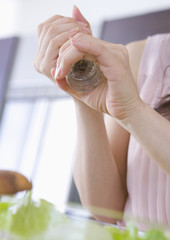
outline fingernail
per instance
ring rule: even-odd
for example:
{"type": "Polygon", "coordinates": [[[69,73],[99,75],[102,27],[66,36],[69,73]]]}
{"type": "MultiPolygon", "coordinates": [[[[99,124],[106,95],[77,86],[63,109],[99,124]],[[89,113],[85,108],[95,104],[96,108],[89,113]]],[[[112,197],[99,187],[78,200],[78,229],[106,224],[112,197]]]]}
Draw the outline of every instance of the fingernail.
{"type": "Polygon", "coordinates": [[[51,74],[54,79],[55,77],[55,73],[56,69],[54,68],[51,69],[51,74]]]}
{"type": "Polygon", "coordinates": [[[61,72],[61,68],[59,67],[60,68],[56,68],[55,73],[55,79],[59,79],[61,72]]]}

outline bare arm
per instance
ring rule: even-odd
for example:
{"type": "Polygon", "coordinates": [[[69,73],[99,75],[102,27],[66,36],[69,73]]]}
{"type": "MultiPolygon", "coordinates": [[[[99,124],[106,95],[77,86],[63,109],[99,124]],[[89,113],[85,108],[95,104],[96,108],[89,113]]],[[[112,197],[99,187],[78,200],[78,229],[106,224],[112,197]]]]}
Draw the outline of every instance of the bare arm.
{"type": "MultiPolygon", "coordinates": [[[[129,134],[133,135],[154,161],[156,161],[169,175],[170,171],[170,163],[169,158],[170,152],[169,148],[170,136],[170,123],[140,99],[134,80],[137,76],[144,42],[130,44],[127,46],[129,54],[124,46],[112,44],[94,38],[87,34],[89,30],[81,26],[83,25],[78,26],[83,33],[78,33],[77,24],[71,19],[66,19],[71,25],[65,25],[65,19],[59,17],[58,24],[62,24],[62,28],[55,28],[58,34],[57,38],[53,36],[51,38],[43,37],[44,41],[48,43],[48,39],[52,39],[51,44],[47,44],[49,47],[44,55],[39,51],[37,63],[37,69],[52,78],[49,70],[55,66],[57,60],[57,70],[56,81],[59,87],[71,95],[81,100],[76,100],[76,107],[78,128],[77,149],[75,160],[75,168],[74,173],[75,179],[83,204],[87,206],[98,206],[115,210],[123,211],[127,195],[126,184],[126,171],[127,153],[129,134]],[[85,94],[79,94],[69,87],[66,82],[65,77],[73,63],[78,60],[79,55],[90,54],[95,56],[107,80],[96,90],[91,93],[85,94]],[[104,121],[102,112],[111,116],[104,121]],[[57,46],[58,51],[54,52],[54,45],[57,46]],[[51,55],[51,61],[48,60],[51,55]],[[71,29],[74,28],[74,33],[71,29]],[[42,61],[41,56],[44,56],[42,61]]],[[[42,53],[46,48],[42,47],[42,53]]],[[[57,26],[54,23],[53,27],[57,26]]]]}
{"type": "Polygon", "coordinates": [[[157,162],[157,163],[169,176],[170,174],[170,122],[164,118],[154,110],[148,105],[147,104],[143,104],[127,119],[123,121],[122,122],[121,124],[132,134],[141,145],[153,161],[157,162]]]}
{"type": "MultiPolygon", "coordinates": [[[[127,194],[124,174],[126,174],[126,155],[122,155],[123,161],[125,165],[117,166],[117,162],[121,162],[121,160],[116,162],[115,160],[114,153],[111,146],[115,141],[115,150],[121,147],[120,152],[125,151],[126,154],[127,138],[123,142],[123,137],[120,146],[117,141],[120,136],[119,130],[120,126],[114,121],[116,130],[114,135],[118,135],[112,143],[109,142],[110,140],[107,135],[106,129],[102,113],[77,100],[75,101],[76,105],[77,119],[78,130],[77,147],[75,163],[75,178],[83,204],[87,206],[99,206],[103,208],[107,208],[122,211],[125,203],[127,194]],[[121,168],[121,174],[119,171],[121,168]]],[[[60,56],[65,53],[65,49],[69,50],[71,46],[70,43],[69,38],[79,31],[89,32],[89,27],[88,23],[76,9],[74,9],[73,14],[75,19],[66,18],[56,15],[40,25],[38,33],[39,37],[39,50],[35,59],[35,66],[38,71],[53,79],[51,75],[51,69],[55,67],[59,62],[60,56]],[[84,24],[80,24],[80,20],[84,22],[84,24]]],[[[64,79],[60,81],[56,81],[61,88],[68,87],[64,79]]],[[[82,57],[82,53],[75,51],[68,56],[78,56],[82,57]]],[[[89,102],[93,102],[96,97],[92,92],[92,96],[89,95],[89,102]]],[[[107,89],[105,86],[104,89],[99,90],[105,93],[107,89]]],[[[64,69],[69,67],[66,62],[64,65],[64,69]]],[[[96,95],[101,95],[101,92],[96,92],[96,95]]],[[[115,156],[119,158],[119,154],[115,156]]],[[[73,89],[67,89],[71,91],[73,89]]]]}
{"type": "MultiPolygon", "coordinates": [[[[126,166],[127,156],[129,137],[130,133],[123,128],[111,117],[107,115],[105,117],[106,128],[109,141],[112,151],[112,152],[115,157],[116,163],[118,167],[121,178],[125,186],[126,184],[126,166]],[[121,147],[124,146],[123,148],[121,147]]],[[[145,44],[145,39],[140,41],[130,43],[126,46],[129,54],[129,61],[132,73],[135,81],[137,82],[138,77],[138,73],[140,65],[142,55],[145,44]]]]}
{"type": "MultiPolygon", "coordinates": [[[[125,202],[127,197],[126,180],[127,150],[128,152],[129,133],[117,123],[115,119],[105,114],[105,121],[103,120],[103,116],[100,112],[96,111],[81,103],[76,101],[77,118],[78,126],[78,132],[77,149],[75,161],[74,175],[76,184],[78,188],[81,199],[84,205],[91,206],[98,206],[115,210],[123,211],[125,202]]],[[[139,66],[145,41],[141,41],[129,44],[127,48],[129,52],[130,64],[135,81],[137,79],[139,66]]]]}
{"type": "MultiPolygon", "coordinates": [[[[77,104],[78,137],[77,149],[77,153],[75,161],[75,169],[74,171],[75,181],[79,191],[80,196],[84,205],[100,206],[101,207],[114,210],[123,211],[127,195],[126,183],[127,159],[129,136],[129,132],[119,124],[118,124],[114,118],[107,115],[105,115],[105,122],[102,114],[91,109],[84,105],[80,106],[78,101],[77,104]]],[[[129,61],[134,79],[137,81],[139,67],[145,43],[145,41],[139,41],[127,45],[129,56],[129,61]]]]}
{"type": "MultiPolygon", "coordinates": [[[[160,167],[170,176],[170,150],[169,146],[170,142],[170,122],[163,117],[148,105],[142,102],[136,110],[126,119],[119,123],[131,134],[132,134],[145,150],[153,161],[157,162],[160,167]]],[[[137,77],[140,61],[145,43],[145,39],[144,41],[140,41],[135,43],[132,43],[127,46],[129,51],[130,62],[131,68],[133,72],[134,77],[137,77]]]]}
{"type": "Polygon", "coordinates": [[[115,126],[112,122],[110,130],[114,130],[115,141],[110,143],[108,138],[102,113],[101,113],[90,108],[84,104],[76,101],[76,107],[78,128],[77,147],[75,161],[74,176],[77,187],[83,204],[88,207],[92,206],[99,207],[112,210],[123,211],[127,195],[126,187],[125,183],[126,165],[126,155],[128,139],[127,132],[115,123],[115,126]],[[113,144],[117,152],[116,157],[122,157],[119,160],[120,164],[118,167],[111,144],[113,144]],[[121,172],[120,174],[119,169],[121,165],[121,172]],[[120,153],[125,152],[125,155],[120,153]],[[120,128],[122,129],[120,132],[120,128]]]}

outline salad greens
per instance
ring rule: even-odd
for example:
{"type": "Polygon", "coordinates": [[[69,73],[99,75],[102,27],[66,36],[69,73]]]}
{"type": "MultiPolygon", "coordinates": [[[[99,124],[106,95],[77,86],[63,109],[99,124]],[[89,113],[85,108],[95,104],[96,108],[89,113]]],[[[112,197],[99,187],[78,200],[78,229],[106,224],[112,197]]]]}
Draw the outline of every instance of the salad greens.
{"type": "Polygon", "coordinates": [[[146,232],[142,234],[140,234],[138,230],[135,226],[131,225],[129,226],[128,226],[126,230],[123,231],[119,229],[113,227],[107,226],[104,228],[107,229],[110,233],[111,235],[113,240],[169,240],[170,238],[170,236],[165,236],[165,235],[161,230],[157,229],[153,229],[149,230],[146,232]]]}
{"type": "MultiPolygon", "coordinates": [[[[33,200],[31,192],[29,192],[24,198],[19,200],[15,200],[12,198],[8,198],[4,201],[1,200],[0,205],[0,231],[10,234],[14,238],[10,238],[12,239],[23,240],[166,240],[170,239],[170,237],[166,236],[162,231],[157,229],[155,230],[153,229],[148,231],[140,237],[140,235],[137,228],[133,225],[129,225],[126,230],[122,230],[118,228],[108,225],[104,226],[95,222],[90,221],[86,220],[78,220],[58,211],[55,206],[51,203],[45,200],[41,199],[37,201],[33,200]]],[[[5,237],[2,239],[10,239],[5,237]]]]}

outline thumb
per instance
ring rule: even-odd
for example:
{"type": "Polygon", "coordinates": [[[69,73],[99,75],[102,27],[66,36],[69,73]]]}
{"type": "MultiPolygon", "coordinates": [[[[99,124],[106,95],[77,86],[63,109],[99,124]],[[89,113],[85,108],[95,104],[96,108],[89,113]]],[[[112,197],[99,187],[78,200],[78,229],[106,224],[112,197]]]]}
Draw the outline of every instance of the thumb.
{"type": "Polygon", "coordinates": [[[86,20],[80,11],[75,5],[73,8],[72,15],[72,17],[77,21],[83,22],[88,24],[89,25],[88,21],[86,20]]]}

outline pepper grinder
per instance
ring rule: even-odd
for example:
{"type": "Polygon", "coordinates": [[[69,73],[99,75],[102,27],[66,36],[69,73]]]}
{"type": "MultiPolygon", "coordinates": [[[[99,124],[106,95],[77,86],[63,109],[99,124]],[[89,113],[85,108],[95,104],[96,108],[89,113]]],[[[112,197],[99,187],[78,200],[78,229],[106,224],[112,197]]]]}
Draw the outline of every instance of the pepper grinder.
{"type": "Polygon", "coordinates": [[[87,92],[91,91],[97,87],[104,79],[104,75],[100,69],[95,62],[96,61],[90,61],[85,59],[81,59],[83,60],[80,60],[73,65],[70,71],[66,77],[67,83],[68,83],[70,87],[79,92],[87,92]]]}

